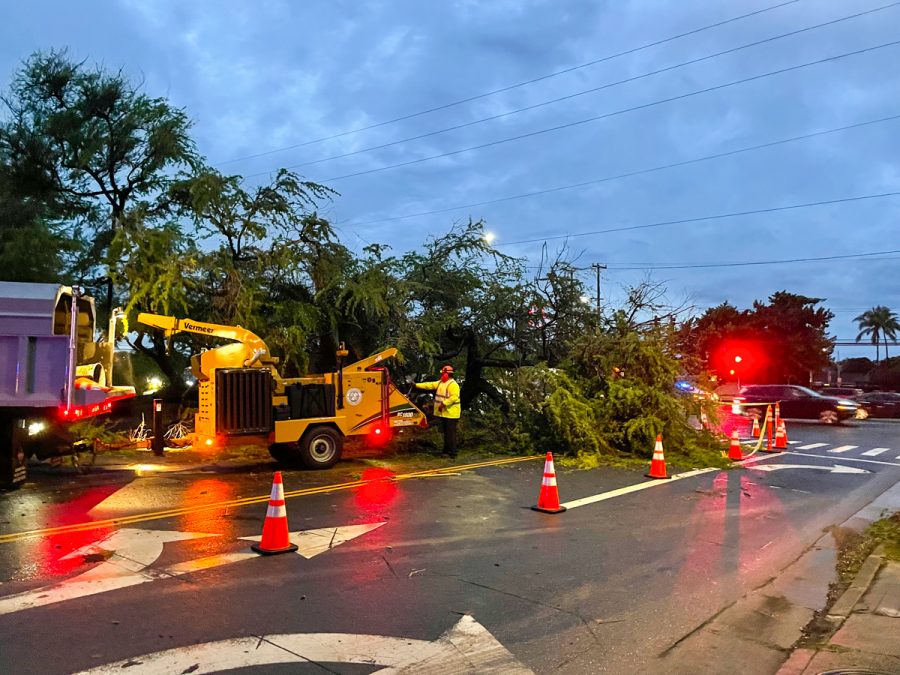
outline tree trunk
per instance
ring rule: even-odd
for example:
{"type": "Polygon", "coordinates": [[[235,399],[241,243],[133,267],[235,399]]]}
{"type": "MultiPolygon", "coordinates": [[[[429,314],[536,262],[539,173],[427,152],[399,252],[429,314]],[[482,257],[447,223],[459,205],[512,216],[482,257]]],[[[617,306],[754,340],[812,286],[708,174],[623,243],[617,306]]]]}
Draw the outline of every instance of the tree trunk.
{"type": "Polygon", "coordinates": [[[477,397],[481,389],[482,375],[483,367],[480,361],[480,354],[476,339],[472,331],[467,330],[464,336],[464,342],[466,353],[466,361],[465,378],[462,386],[460,395],[461,405],[464,410],[468,409],[477,397]]]}

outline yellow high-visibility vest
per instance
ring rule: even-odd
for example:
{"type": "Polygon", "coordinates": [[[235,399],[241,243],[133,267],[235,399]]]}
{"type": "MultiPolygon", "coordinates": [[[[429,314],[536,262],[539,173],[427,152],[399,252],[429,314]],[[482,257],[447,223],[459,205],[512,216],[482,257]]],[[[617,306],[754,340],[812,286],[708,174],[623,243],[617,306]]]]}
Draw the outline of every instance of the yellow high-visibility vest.
{"type": "Polygon", "coordinates": [[[418,383],[414,386],[419,389],[435,391],[434,404],[434,416],[443,417],[453,419],[457,419],[461,416],[460,393],[460,385],[452,378],[445,382],[438,381],[418,383]],[[442,403],[445,409],[441,412],[439,408],[442,403]]]}

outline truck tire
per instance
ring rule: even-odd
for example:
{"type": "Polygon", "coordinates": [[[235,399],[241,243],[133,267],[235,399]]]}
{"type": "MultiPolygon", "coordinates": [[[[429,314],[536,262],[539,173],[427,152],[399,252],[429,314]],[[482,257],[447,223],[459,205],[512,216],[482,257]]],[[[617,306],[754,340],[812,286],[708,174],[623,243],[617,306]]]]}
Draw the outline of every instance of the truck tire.
{"type": "Polygon", "coordinates": [[[306,431],[300,441],[299,448],[300,459],[307,468],[314,469],[326,469],[331,467],[340,459],[343,443],[343,438],[340,433],[331,427],[325,426],[314,426],[306,431]]]}
{"type": "Polygon", "coordinates": [[[26,478],[26,454],[21,432],[17,428],[21,422],[13,418],[5,416],[0,416],[0,489],[7,490],[13,490],[19,488],[24,482],[26,478]]]}
{"type": "Polygon", "coordinates": [[[296,464],[300,457],[299,446],[295,443],[274,443],[269,446],[269,453],[276,462],[287,465],[296,464]]]}

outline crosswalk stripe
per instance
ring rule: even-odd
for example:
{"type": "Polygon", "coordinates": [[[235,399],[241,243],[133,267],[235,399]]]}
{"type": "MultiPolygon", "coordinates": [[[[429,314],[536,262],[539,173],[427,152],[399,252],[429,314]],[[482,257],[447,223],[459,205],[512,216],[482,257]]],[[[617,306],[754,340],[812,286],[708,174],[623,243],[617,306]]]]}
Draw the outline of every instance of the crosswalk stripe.
{"type": "Polygon", "coordinates": [[[838,446],[827,451],[830,453],[841,453],[860,447],[855,445],[845,445],[843,446],[838,446]]]}
{"type": "Polygon", "coordinates": [[[827,446],[827,443],[811,443],[803,446],[799,446],[798,449],[805,450],[809,450],[827,446]]]}
{"type": "Polygon", "coordinates": [[[863,456],[877,456],[891,449],[887,448],[874,448],[870,450],[862,453],[863,456]]]}

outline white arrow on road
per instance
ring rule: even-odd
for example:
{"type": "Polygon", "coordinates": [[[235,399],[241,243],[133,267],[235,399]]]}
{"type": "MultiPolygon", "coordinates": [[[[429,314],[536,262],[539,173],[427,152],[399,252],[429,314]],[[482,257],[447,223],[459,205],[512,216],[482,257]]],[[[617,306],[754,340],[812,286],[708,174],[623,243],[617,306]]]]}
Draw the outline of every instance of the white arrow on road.
{"type": "MultiPolygon", "coordinates": [[[[260,557],[257,553],[247,550],[221,554],[187,561],[164,568],[150,567],[162,554],[164,543],[219,535],[200,533],[123,528],[94,543],[67,554],[63,559],[96,554],[108,557],[105,561],[82,574],[57,584],[0,598],[0,615],[6,614],[142,584],[159,579],[170,578],[260,557]]],[[[290,539],[299,546],[298,552],[306,558],[310,558],[386,524],[381,522],[369,524],[291,532],[290,539]]],[[[259,537],[246,539],[259,541],[259,537]]]]}
{"type": "Polygon", "coordinates": [[[159,578],[159,573],[152,573],[145,569],[159,557],[166,542],[214,536],[209,534],[125,528],[114,532],[103,539],[72,552],[61,559],[69,559],[77,556],[96,555],[109,556],[102,563],[82,574],[58,584],[0,598],[0,615],[137,585],[159,578]]]}
{"type": "Polygon", "coordinates": [[[434,641],[372,635],[339,633],[297,633],[233,639],[188,646],[132,658],[86,671],[78,675],[106,675],[126,672],[130,675],[164,675],[187,672],[198,675],[248,667],[289,663],[300,664],[317,663],[356,663],[382,667],[381,672],[406,673],[472,672],[522,675],[532,672],[521,664],[491,633],[470,616],[463,616],[456,625],[434,641]]]}
{"type": "MultiPolygon", "coordinates": [[[[289,533],[290,542],[298,546],[297,553],[308,559],[333,548],[338,545],[355,538],[382,526],[385,522],[330,528],[325,528],[293,532],[289,533]]],[[[252,537],[242,537],[243,540],[258,542],[262,539],[259,535],[252,537]]]]}
{"type": "Polygon", "coordinates": [[[749,467],[756,470],[767,471],[775,471],[785,469],[807,469],[824,470],[834,474],[866,474],[871,472],[866,470],[853,467],[849,467],[841,465],[828,466],[810,465],[770,464],[756,464],[749,467]]]}

